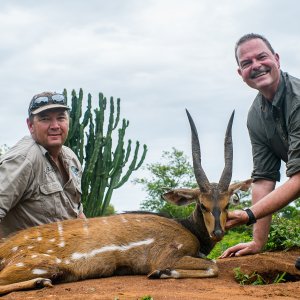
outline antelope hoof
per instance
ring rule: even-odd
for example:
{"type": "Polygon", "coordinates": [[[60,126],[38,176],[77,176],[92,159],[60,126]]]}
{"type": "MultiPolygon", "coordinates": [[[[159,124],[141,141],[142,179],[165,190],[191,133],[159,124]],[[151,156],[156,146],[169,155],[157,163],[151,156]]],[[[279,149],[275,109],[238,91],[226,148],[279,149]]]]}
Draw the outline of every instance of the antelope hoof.
{"type": "Polygon", "coordinates": [[[156,279],[160,278],[160,275],[161,271],[157,270],[154,271],[149,274],[148,273],[148,278],[151,279],[156,279]]]}
{"type": "Polygon", "coordinates": [[[36,288],[41,288],[46,287],[50,288],[48,287],[53,287],[52,282],[50,279],[44,278],[39,278],[35,283],[36,288]]]}
{"type": "Polygon", "coordinates": [[[163,270],[156,270],[149,274],[148,277],[150,279],[168,278],[172,277],[172,274],[170,269],[165,269],[163,270]]]}

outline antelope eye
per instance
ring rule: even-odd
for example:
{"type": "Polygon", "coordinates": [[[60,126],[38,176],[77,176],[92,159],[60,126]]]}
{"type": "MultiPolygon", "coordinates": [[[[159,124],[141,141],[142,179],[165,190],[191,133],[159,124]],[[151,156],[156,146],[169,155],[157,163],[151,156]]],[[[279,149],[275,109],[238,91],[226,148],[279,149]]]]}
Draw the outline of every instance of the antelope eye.
{"type": "Polygon", "coordinates": [[[209,210],[202,204],[204,203],[200,203],[200,208],[203,212],[207,212],[209,210]]]}

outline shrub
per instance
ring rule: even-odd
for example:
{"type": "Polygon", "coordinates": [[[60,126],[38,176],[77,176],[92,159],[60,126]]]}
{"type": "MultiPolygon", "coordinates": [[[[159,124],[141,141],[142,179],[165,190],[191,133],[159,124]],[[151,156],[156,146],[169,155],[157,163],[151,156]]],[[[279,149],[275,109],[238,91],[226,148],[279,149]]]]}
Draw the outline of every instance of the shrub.
{"type": "Polygon", "coordinates": [[[300,247],[300,229],[299,222],[298,218],[292,219],[285,218],[280,216],[280,214],[273,215],[273,217],[270,231],[268,241],[265,247],[265,250],[282,250],[289,249],[295,247],[300,247]]]}

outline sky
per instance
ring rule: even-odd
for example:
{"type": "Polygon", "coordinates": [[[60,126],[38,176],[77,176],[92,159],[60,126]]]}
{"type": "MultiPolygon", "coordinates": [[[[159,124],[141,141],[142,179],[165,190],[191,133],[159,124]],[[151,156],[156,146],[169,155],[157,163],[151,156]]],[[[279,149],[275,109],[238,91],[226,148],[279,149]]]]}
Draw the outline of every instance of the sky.
{"type": "MultiPolygon", "coordinates": [[[[246,126],[247,112],[257,92],[246,85],[238,74],[234,54],[234,45],[242,35],[252,32],[262,34],[268,38],[276,52],[280,55],[281,69],[296,77],[300,77],[299,1],[295,0],[183,0],[88,0],[84,1],[74,0],[0,0],[0,79],[1,92],[0,109],[0,145],[12,146],[28,132],[26,121],[28,105],[33,95],[45,91],[62,92],[65,87],[70,94],[73,89],[78,92],[82,87],[85,99],[90,92],[96,108],[98,93],[102,92],[107,98],[121,99],[121,117],[130,121],[125,138],[148,145],[148,152],[143,168],[132,174],[131,179],[151,176],[145,168],[147,164],[160,162],[163,151],[171,151],[173,147],[182,151],[191,159],[190,129],[185,111],[186,107],[193,117],[198,130],[202,156],[202,165],[210,181],[217,183],[224,166],[224,152],[223,147],[225,131],[231,112],[235,110],[233,129],[234,157],[232,181],[250,178],[252,166],[251,147],[246,126]]],[[[136,185],[130,181],[114,192],[111,202],[117,211],[137,210],[147,195],[140,185],[136,185]]],[[[283,169],[282,180],[286,180],[283,169]]]]}

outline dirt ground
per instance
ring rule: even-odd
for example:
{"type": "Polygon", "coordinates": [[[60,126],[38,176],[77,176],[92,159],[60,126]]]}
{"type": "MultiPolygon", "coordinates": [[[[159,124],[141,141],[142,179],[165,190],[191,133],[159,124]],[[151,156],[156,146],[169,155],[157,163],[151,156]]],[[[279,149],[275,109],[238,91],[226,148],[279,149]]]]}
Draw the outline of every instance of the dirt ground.
{"type": "Polygon", "coordinates": [[[40,290],[23,291],[11,293],[2,297],[4,299],[24,300],[31,299],[46,299],[73,300],[82,299],[86,300],[95,299],[122,300],[140,299],[146,296],[151,296],[154,300],[169,299],[187,300],[196,299],[211,300],[209,299],[236,300],[243,300],[268,299],[277,300],[282,299],[287,300],[296,299],[300,299],[300,272],[294,266],[296,258],[300,255],[300,249],[287,252],[271,252],[243,257],[229,258],[217,261],[220,271],[218,278],[200,279],[172,279],[150,280],[145,276],[124,276],[96,279],[56,285],[52,288],[44,288],[40,290]],[[239,267],[244,274],[251,274],[255,271],[266,279],[274,279],[278,273],[286,272],[289,276],[286,282],[277,284],[259,285],[258,286],[248,285],[241,286],[235,281],[233,269],[239,267]]]}

